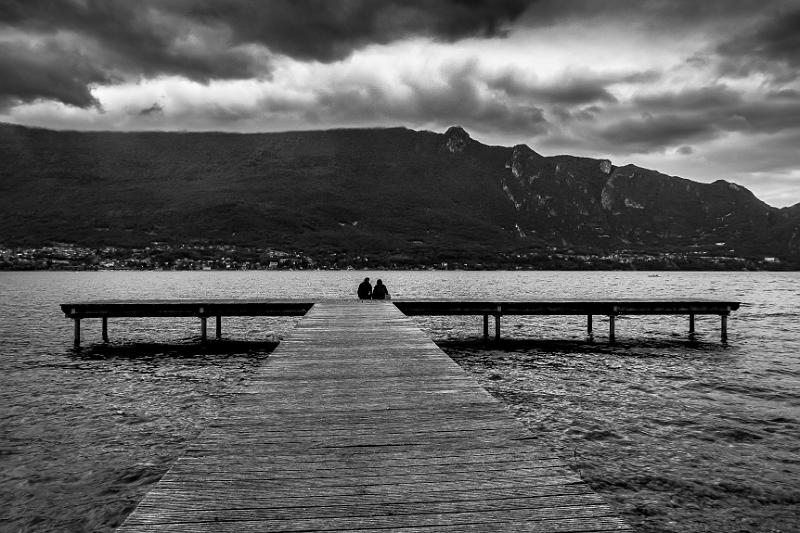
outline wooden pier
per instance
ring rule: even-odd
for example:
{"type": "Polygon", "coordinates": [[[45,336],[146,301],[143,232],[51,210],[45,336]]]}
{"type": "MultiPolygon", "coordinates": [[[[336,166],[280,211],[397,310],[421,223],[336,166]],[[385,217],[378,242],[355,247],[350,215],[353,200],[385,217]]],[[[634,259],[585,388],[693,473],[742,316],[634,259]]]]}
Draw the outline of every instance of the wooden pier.
{"type": "Polygon", "coordinates": [[[215,318],[216,332],[216,339],[222,339],[222,317],[237,316],[303,316],[312,307],[313,302],[285,300],[212,299],[214,300],[104,300],[61,304],[61,308],[65,315],[74,320],[74,346],[79,348],[81,341],[81,319],[100,318],[102,322],[102,340],[108,343],[108,319],[114,317],[196,317],[200,319],[200,332],[202,341],[207,341],[207,318],[215,318]]]}
{"type": "Polygon", "coordinates": [[[609,317],[609,341],[615,341],[615,318],[624,315],[686,315],[690,318],[688,332],[691,337],[695,334],[695,315],[718,315],[721,319],[721,341],[727,343],[727,320],[730,312],[738,309],[741,302],[704,299],[629,299],[599,300],[555,299],[553,300],[519,301],[494,301],[422,300],[395,301],[396,306],[407,316],[426,315],[483,315],[483,339],[489,339],[489,316],[493,316],[495,324],[495,340],[500,340],[500,320],[503,315],[583,315],[587,317],[587,335],[593,336],[593,317],[598,315],[609,317]]]}
{"type": "MultiPolygon", "coordinates": [[[[699,299],[658,299],[578,300],[570,299],[527,301],[466,301],[441,300],[407,300],[393,301],[394,305],[406,315],[483,315],[483,339],[489,339],[489,316],[494,317],[494,339],[500,340],[501,317],[507,315],[586,315],[586,334],[593,337],[593,317],[599,315],[609,318],[609,341],[614,342],[616,335],[615,318],[622,315],[685,315],[689,317],[688,332],[691,337],[695,334],[695,315],[718,315],[721,319],[721,341],[727,343],[727,320],[730,312],[739,309],[740,302],[699,299]]],[[[197,317],[200,321],[200,336],[202,341],[207,341],[207,319],[214,317],[216,322],[216,339],[222,338],[222,316],[302,316],[314,305],[314,301],[288,300],[170,300],[114,301],[110,300],[61,304],[62,312],[74,321],[74,345],[79,348],[81,341],[81,319],[100,318],[102,322],[102,340],[108,343],[108,319],[114,317],[197,317]]]]}
{"type": "Polygon", "coordinates": [[[391,302],[317,302],[253,376],[234,390],[235,397],[139,504],[118,531],[122,533],[155,532],[327,531],[422,532],[579,532],[630,531],[629,527],[552,451],[542,443],[444,353],[391,302]]]}

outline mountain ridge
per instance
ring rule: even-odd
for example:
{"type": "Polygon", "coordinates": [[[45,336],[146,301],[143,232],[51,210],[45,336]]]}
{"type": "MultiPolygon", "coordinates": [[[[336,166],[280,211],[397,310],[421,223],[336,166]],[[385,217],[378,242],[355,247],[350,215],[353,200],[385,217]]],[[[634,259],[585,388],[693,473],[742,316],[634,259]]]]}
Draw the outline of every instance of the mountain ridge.
{"type": "Polygon", "coordinates": [[[615,166],[610,160],[563,155],[543,156],[525,144],[511,147],[483,145],[457,125],[442,133],[412,130],[405,127],[315,130],[279,133],[58,131],[0,123],[0,228],[0,245],[35,245],[55,241],[91,245],[139,246],[150,242],[223,242],[240,245],[289,248],[308,252],[412,253],[433,259],[521,251],[571,250],[575,252],[729,250],[741,255],[797,258],[800,254],[800,204],[785,208],[770,207],[745,188],[724,180],[704,184],[632,165],[615,166]]]}

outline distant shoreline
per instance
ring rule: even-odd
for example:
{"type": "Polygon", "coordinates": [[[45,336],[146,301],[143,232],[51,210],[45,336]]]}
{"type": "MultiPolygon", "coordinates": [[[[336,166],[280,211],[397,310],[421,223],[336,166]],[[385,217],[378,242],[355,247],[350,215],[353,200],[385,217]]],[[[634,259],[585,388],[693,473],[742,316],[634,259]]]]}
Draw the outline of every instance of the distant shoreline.
{"type": "Polygon", "coordinates": [[[687,252],[645,252],[628,250],[609,252],[577,252],[570,250],[507,252],[465,251],[459,255],[451,251],[444,255],[437,254],[435,250],[425,250],[418,253],[333,251],[312,253],[218,244],[177,245],[156,243],[152,246],[133,248],[114,246],[90,246],[59,243],[45,246],[11,247],[0,246],[0,271],[89,271],[112,270],[147,271],[300,270],[432,270],[483,271],[487,270],[522,271],[562,270],[569,271],[793,271],[800,270],[800,260],[766,256],[739,257],[731,252],[703,249],[687,252]]]}

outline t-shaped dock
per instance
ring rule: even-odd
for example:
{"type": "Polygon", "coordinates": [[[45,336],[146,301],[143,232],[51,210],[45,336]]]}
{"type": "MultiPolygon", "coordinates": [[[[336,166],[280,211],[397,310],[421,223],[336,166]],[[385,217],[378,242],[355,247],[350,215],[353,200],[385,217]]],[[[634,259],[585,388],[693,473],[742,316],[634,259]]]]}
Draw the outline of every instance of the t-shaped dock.
{"type": "Polygon", "coordinates": [[[631,529],[552,451],[542,443],[444,353],[394,305],[388,302],[317,302],[253,376],[235,390],[235,398],[155,486],[122,525],[119,532],[169,532],[314,531],[477,532],[496,531],[576,532],[625,531],[631,529]]]}

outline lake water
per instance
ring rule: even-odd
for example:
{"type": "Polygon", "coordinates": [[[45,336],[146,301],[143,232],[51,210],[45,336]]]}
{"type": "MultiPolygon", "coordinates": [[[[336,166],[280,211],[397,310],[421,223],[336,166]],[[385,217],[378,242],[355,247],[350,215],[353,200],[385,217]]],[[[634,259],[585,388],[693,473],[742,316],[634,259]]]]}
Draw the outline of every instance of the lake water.
{"type": "Polygon", "coordinates": [[[616,344],[606,344],[607,322],[596,316],[594,342],[585,339],[585,317],[503,318],[504,345],[484,347],[479,341],[483,326],[480,317],[413,319],[543,441],[561,450],[583,477],[641,531],[697,531],[788,532],[800,529],[800,273],[490,272],[154,272],[0,273],[0,531],[109,531],[116,527],[230,397],[227,391],[265,361],[274,345],[293,328],[296,318],[224,319],[224,334],[234,342],[198,346],[198,319],[110,319],[110,346],[100,346],[100,321],[83,320],[84,350],[72,350],[72,323],[62,315],[58,303],[78,300],[128,298],[350,298],[363,277],[382,278],[394,297],[534,298],[695,297],[741,300],[744,304],[729,320],[729,344],[719,343],[719,317],[697,317],[697,340],[687,340],[687,317],[634,317],[618,319],[616,344]]]}

